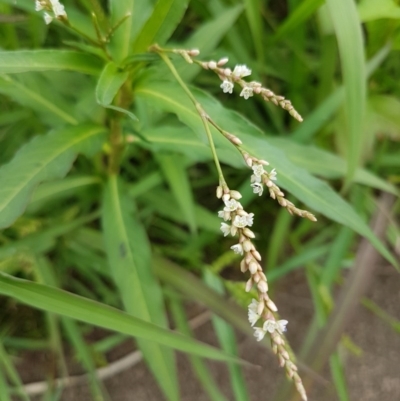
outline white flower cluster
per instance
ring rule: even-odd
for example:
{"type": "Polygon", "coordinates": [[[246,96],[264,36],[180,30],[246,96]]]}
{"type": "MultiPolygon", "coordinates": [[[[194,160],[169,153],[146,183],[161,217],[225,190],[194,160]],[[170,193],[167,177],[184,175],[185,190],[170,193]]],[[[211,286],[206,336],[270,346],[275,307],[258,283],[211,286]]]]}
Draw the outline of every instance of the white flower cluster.
{"type": "Polygon", "coordinates": [[[257,194],[261,196],[263,192],[263,183],[270,187],[270,181],[276,180],[276,176],[277,174],[275,168],[269,173],[264,170],[264,165],[268,165],[268,162],[262,160],[262,163],[252,163],[253,174],[251,177],[251,186],[253,189],[253,193],[257,194]]]}
{"type": "MultiPolygon", "coordinates": [[[[255,330],[254,335],[256,337],[257,341],[261,341],[267,333],[273,334],[275,331],[282,335],[286,330],[287,320],[281,320],[277,321],[272,318],[265,320],[262,327],[255,327],[254,330],[255,330]]],[[[262,311],[264,307],[264,302],[261,303],[253,299],[251,303],[248,308],[248,318],[252,328],[260,318],[262,311]]]]}
{"type": "MultiPolygon", "coordinates": [[[[240,80],[244,77],[251,75],[251,70],[245,65],[236,65],[233,71],[229,68],[225,68],[220,75],[223,80],[222,84],[220,86],[224,93],[228,93],[232,94],[235,82],[240,80]]],[[[252,82],[243,86],[241,91],[240,96],[244,97],[246,100],[253,95],[254,87],[260,85],[260,84],[252,82]]]]}
{"type": "Polygon", "coordinates": [[[47,10],[44,14],[43,16],[46,24],[50,24],[53,20],[55,17],[56,19],[63,18],[67,18],[67,14],[64,7],[59,1],[60,0],[36,0],[35,3],[35,10],[38,11],[47,10]],[[54,16],[52,15],[48,12],[47,11],[53,12],[54,16]]]}

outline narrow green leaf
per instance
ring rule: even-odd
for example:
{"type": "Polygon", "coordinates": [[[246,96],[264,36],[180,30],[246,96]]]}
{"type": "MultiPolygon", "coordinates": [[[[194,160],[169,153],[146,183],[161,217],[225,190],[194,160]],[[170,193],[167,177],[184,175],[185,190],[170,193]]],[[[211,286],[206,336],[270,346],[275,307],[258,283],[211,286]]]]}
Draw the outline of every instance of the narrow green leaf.
{"type": "MultiPolygon", "coordinates": [[[[220,317],[213,315],[212,320],[214,328],[218,337],[219,342],[223,350],[237,356],[238,353],[235,334],[232,327],[220,317]]],[[[229,363],[228,366],[232,388],[235,396],[235,401],[248,401],[249,397],[246,386],[246,382],[241,369],[236,365],[229,363]]],[[[216,292],[221,295],[224,295],[225,290],[221,279],[215,275],[208,269],[204,269],[204,273],[203,275],[205,283],[216,292]]]]}
{"type": "Polygon", "coordinates": [[[151,44],[157,43],[162,45],[167,41],[174,31],[177,25],[180,21],[187,7],[188,0],[158,0],[155,6],[152,14],[143,27],[136,40],[134,46],[134,53],[140,53],[146,51],[151,44]]]}
{"type": "Polygon", "coordinates": [[[262,63],[264,60],[264,48],[265,44],[263,38],[263,19],[261,10],[262,2],[258,0],[245,0],[244,3],[246,15],[252,38],[253,43],[256,51],[258,62],[262,63]]]}
{"type": "Polygon", "coordinates": [[[296,8],[279,27],[275,33],[273,37],[273,41],[276,41],[289,34],[301,24],[305,22],[311,15],[315,13],[318,8],[326,1],[322,0],[305,0],[300,2],[296,8]]]}
{"type": "Polygon", "coordinates": [[[73,51],[61,50],[20,50],[18,51],[0,51],[0,74],[10,74],[21,73],[31,71],[53,71],[66,70],[75,71],[87,74],[96,75],[100,73],[102,62],[100,59],[90,54],[73,51]]]}
{"type": "Polygon", "coordinates": [[[0,367],[0,399],[4,401],[12,401],[9,392],[8,385],[6,381],[6,378],[4,377],[2,369],[0,367]]]}
{"type": "Polygon", "coordinates": [[[0,294],[14,298],[32,307],[64,316],[118,332],[144,339],[195,355],[216,360],[243,363],[245,362],[220,350],[192,339],[134,317],[117,309],[108,306],[73,294],[56,288],[16,278],[0,272],[0,294]]]}
{"type": "Polygon", "coordinates": [[[111,61],[106,65],[101,73],[99,80],[96,87],[96,99],[98,103],[104,106],[110,105],[115,96],[127,78],[129,73],[127,72],[120,71],[115,63],[111,61]]]}
{"type": "MultiPolygon", "coordinates": [[[[161,290],[152,273],[150,265],[151,250],[145,232],[137,219],[132,217],[131,203],[127,197],[123,196],[116,176],[110,176],[104,193],[103,210],[102,217],[107,254],[112,275],[122,297],[125,309],[134,316],[167,328],[167,322],[163,305],[161,290]]],[[[172,350],[156,345],[144,340],[138,340],[138,344],[149,366],[169,400],[179,400],[176,367],[172,350]]]]}
{"type": "Polygon", "coordinates": [[[64,177],[69,170],[78,152],[92,153],[100,148],[103,139],[101,134],[105,132],[101,127],[90,125],[81,125],[52,132],[44,136],[35,137],[32,141],[24,145],[10,162],[0,168],[0,229],[9,226],[24,210],[35,187],[41,182],[64,177]]]}
{"type": "Polygon", "coordinates": [[[346,181],[348,185],[351,181],[360,162],[360,158],[364,143],[363,132],[363,122],[365,110],[366,96],[366,76],[364,47],[361,23],[358,16],[356,5],[354,0],[327,0],[326,3],[332,19],[335,32],[337,38],[344,84],[345,90],[345,106],[347,133],[346,137],[347,149],[347,169],[346,181]]]}
{"type": "Polygon", "coordinates": [[[186,170],[186,164],[184,158],[178,154],[173,155],[165,154],[158,154],[157,159],[172,191],[189,226],[192,233],[197,232],[197,227],[195,213],[195,206],[189,179],[186,170]]]}
{"type": "Polygon", "coordinates": [[[329,361],[330,365],[331,372],[338,396],[340,401],[349,401],[350,399],[347,387],[344,368],[342,363],[340,359],[339,352],[335,351],[330,357],[329,361]]]}

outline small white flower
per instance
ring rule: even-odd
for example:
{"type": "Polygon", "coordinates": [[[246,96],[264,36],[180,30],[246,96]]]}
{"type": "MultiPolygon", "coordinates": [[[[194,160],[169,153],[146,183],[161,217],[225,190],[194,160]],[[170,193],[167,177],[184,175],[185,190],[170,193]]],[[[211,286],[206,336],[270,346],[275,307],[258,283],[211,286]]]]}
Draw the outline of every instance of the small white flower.
{"type": "Polygon", "coordinates": [[[250,309],[248,311],[248,319],[252,327],[254,326],[259,319],[260,317],[261,316],[256,313],[257,312],[250,309]]]}
{"type": "Polygon", "coordinates": [[[274,333],[274,332],[277,328],[277,322],[273,320],[269,319],[265,321],[262,328],[265,332],[274,333]]]}
{"type": "Polygon", "coordinates": [[[282,333],[287,331],[286,324],[287,326],[288,322],[287,320],[279,320],[277,323],[277,330],[281,335],[282,333]]]}
{"type": "Polygon", "coordinates": [[[236,211],[239,206],[241,204],[234,199],[232,198],[224,202],[225,204],[224,211],[231,212],[236,211]]]}
{"type": "Polygon", "coordinates": [[[231,245],[231,249],[237,254],[243,255],[243,248],[241,244],[236,244],[232,246],[231,245]]]}
{"type": "Polygon", "coordinates": [[[253,311],[255,312],[257,311],[259,306],[259,302],[255,299],[253,297],[251,304],[249,304],[248,309],[253,311]]]}
{"type": "Polygon", "coordinates": [[[258,182],[254,182],[251,186],[253,189],[253,193],[258,194],[260,196],[262,196],[263,190],[263,186],[262,184],[258,182]]]}
{"type": "Polygon", "coordinates": [[[249,97],[253,96],[253,88],[249,86],[245,86],[242,90],[240,94],[240,96],[245,97],[243,98],[247,100],[249,97]]]}
{"type": "Polygon", "coordinates": [[[231,82],[227,80],[224,80],[222,84],[220,86],[222,89],[224,93],[228,93],[232,94],[234,86],[235,85],[231,82]]]}
{"type": "Polygon", "coordinates": [[[35,11],[40,11],[44,9],[42,2],[38,0],[36,0],[35,3],[35,11]]]}
{"type": "Polygon", "coordinates": [[[262,179],[261,180],[261,176],[258,176],[253,174],[252,176],[251,174],[251,183],[261,183],[262,179]]]}
{"type": "Polygon", "coordinates": [[[253,164],[252,167],[253,172],[256,177],[261,177],[265,172],[265,171],[262,164],[253,164]]]}
{"type": "Polygon", "coordinates": [[[236,65],[232,73],[234,77],[238,78],[242,78],[251,74],[251,70],[245,65],[236,65]]]}
{"type": "Polygon", "coordinates": [[[269,175],[269,179],[272,180],[276,180],[277,173],[275,169],[275,168],[267,175],[269,175]]]}
{"type": "Polygon", "coordinates": [[[51,23],[53,19],[53,18],[49,13],[45,12],[43,18],[44,16],[44,20],[47,25],[51,23]]]}
{"type": "Polygon", "coordinates": [[[243,228],[247,226],[247,216],[240,216],[236,215],[233,222],[233,225],[238,228],[243,228]]]}
{"type": "Polygon", "coordinates": [[[253,225],[254,213],[250,213],[245,216],[246,220],[246,224],[251,227],[253,225]]]}
{"type": "Polygon", "coordinates": [[[261,341],[264,337],[266,333],[267,332],[263,330],[263,328],[256,327],[255,329],[254,327],[255,332],[254,333],[255,338],[256,336],[257,341],[261,341]]]}
{"type": "Polygon", "coordinates": [[[231,229],[230,225],[229,225],[225,223],[221,223],[221,225],[220,229],[226,238],[227,235],[229,235],[231,229]]]}

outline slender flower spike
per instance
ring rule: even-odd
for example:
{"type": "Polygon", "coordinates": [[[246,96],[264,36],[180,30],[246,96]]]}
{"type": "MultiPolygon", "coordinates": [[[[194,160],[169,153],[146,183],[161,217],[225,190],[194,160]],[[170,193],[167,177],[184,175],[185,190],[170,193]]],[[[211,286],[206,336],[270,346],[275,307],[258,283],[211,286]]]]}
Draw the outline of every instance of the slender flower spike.
{"type": "Polygon", "coordinates": [[[221,223],[221,227],[220,228],[225,237],[230,234],[231,229],[230,225],[229,225],[225,223],[221,223]]]}
{"type": "Polygon", "coordinates": [[[226,93],[232,94],[234,86],[235,85],[231,82],[227,80],[224,80],[222,84],[220,86],[225,94],[226,93]]]}
{"type": "Polygon", "coordinates": [[[249,86],[245,86],[242,90],[240,94],[240,96],[245,97],[243,98],[247,100],[249,97],[253,96],[253,88],[249,86]]]}
{"type": "Polygon", "coordinates": [[[260,196],[262,196],[263,190],[263,186],[262,184],[258,182],[254,182],[251,186],[253,189],[253,193],[258,194],[260,196]]]}
{"type": "Polygon", "coordinates": [[[236,65],[233,71],[232,75],[236,78],[242,78],[251,75],[251,70],[245,65],[236,65]]]}
{"type": "Polygon", "coordinates": [[[237,254],[243,255],[243,248],[241,244],[237,244],[232,246],[231,245],[231,249],[237,254]]]}
{"type": "Polygon", "coordinates": [[[231,212],[236,211],[239,206],[241,204],[234,199],[230,199],[226,201],[225,200],[225,204],[224,211],[231,212]]]}
{"type": "Polygon", "coordinates": [[[254,327],[255,332],[254,333],[255,338],[256,336],[257,341],[261,341],[264,337],[266,333],[267,332],[263,330],[263,328],[256,327],[255,329],[254,327]]]}

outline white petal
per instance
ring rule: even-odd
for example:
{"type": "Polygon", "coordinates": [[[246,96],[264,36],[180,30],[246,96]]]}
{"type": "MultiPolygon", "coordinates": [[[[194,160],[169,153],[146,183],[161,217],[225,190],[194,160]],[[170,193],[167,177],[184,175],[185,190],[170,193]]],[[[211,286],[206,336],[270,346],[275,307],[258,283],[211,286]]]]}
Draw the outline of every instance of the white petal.
{"type": "Polygon", "coordinates": [[[266,333],[266,331],[265,331],[261,328],[258,327],[253,329],[255,330],[254,334],[255,338],[256,336],[257,341],[261,341],[264,337],[266,333]]]}
{"type": "Polygon", "coordinates": [[[231,228],[228,224],[224,223],[221,223],[221,227],[220,228],[224,235],[225,236],[229,235],[231,228]]]}
{"type": "Polygon", "coordinates": [[[52,22],[53,18],[50,14],[46,12],[43,16],[46,24],[48,25],[49,24],[52,22]]]}
{"type": "Polygon", "coordinates": [[[241,244],[237,244],[232,246],[231,245],[231,249],[237,254],[243,255],[243,248],[241,244]]]}
{"type": "Polygon", "coordinates": [[[278,332],[282,334],[282,333],[287,331],[286,324],[287,326],[288,322],[287,320],[279,320],[277,323],[277,328],[278,332]]]}
{"type": "Polygon", "coordinates": [[[277,328],[277,323],[273,320],[269,319],[265,321],[263,325],[263,330],[272,334],[277,328]]]}
{"type": "Polygon", "coordinates": [[[252,327],[254,326],[259,319],[261,317],[254,311],[249,309],[248,314],[248,319],[252,327]]]}

